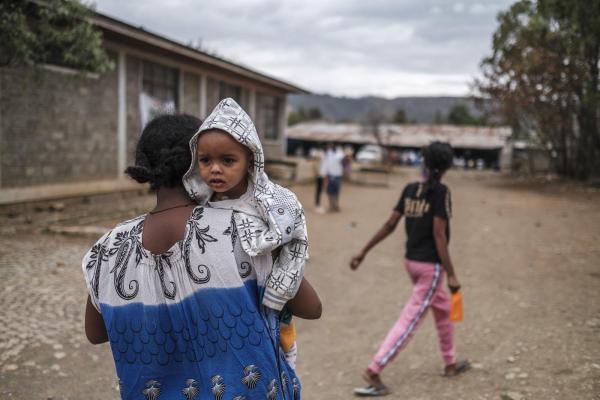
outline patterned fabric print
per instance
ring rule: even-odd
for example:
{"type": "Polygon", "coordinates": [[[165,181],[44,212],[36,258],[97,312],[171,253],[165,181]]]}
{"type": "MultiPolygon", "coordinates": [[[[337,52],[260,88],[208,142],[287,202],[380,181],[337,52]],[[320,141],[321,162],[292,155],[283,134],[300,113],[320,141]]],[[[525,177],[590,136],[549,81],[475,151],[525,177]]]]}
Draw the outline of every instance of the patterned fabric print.
{"type": "Polygon", "coordinates": [[[197,383],[196,380],[192,379],[188,379],[187,381],[186,379],[186,387],[182,390],[182,394],[185,396],[186,400],[193,400],[199,395],[199,391],[197,387],[196,388],[197,383]]]}
{"type": "Polygon", "coordinates": [[[145,396],[147,400],[157,400],[161,392],[159,386],[160,388],[160,384],[158,381],[154,380],[149,380],[151,381],[146,382],[145,388],[142,392],[144,396],[145,396]]]}
{"type": "Polygon", "coordinates": [[[96,300],[99,294],[99,281],[102,263],[107,262],[109,258],[108,247],[109,238],[112,231],[108,231],[91,249],[90,252],[89,260],[85,266],[86,270],[93,270],[93,279],[91,280],[89,290],[94,294],[90,297],[97,310],[100,307],[96,300]]]}
{"type": "MultiPolygon", "coordinates": [[[[93,278],[90,282],[91,296],[93,302],[99,308],[98,300],[99,294],[99,279],[103,264],[108,264],[110,259],[114,265],[110,271],[113,276],[115,293],[121,298],[128,301],[137,298],[139,291],[139,282],[135,279],[127,280],[128,271],[132,265],[137,265],[144,259],[152,258],[154,262],[153,270],[157,275],[165,298],[173,300],[177,292],[175,281],[167,281],[165,277],[165,271],[173,268],[172,262],[173,251],[168,251],[158,255],[153,255],[142,247],[143,217],[130,220],[129,225],[122,223],[102,237],[91,249],[86,257],[87,262],[85,268],[88,272],[93,271],[93,278]]],[[[199,223],[203,214],[203,208],[199,207],[194,210],[188,224],[188,234],[182,245],[185,254],[186,268],[189,277],[197,284],[207,283],[210,279],[210,268],[203,264],[191,265],[189,254],[193,240],[204,253],[207,243],[212,243],[218,240],[209,234],[210,226],[200,227],[199,223]]]]}
{"type": "Polygon", "coordinates": [[[202,205],[206,204],[212,195],[212,191],[202,180],[197,170],[196,146],[199,134],[209,129],[219,129],[229,134],[252,151],[254,158],[254,168],[250,176],[254,189],[254,196],[259,206],[260,218],[244,215],[248,218],[236,217],[236,223],[242,246],[248,255],[253,256],[268,253],[281,245],[283,257],[279,257],[273,265],[273,272],[266,286],[266,293],[262,301],[264,305],[276,310],[281,310],[287,301],[293,298],[299,286],[308,254],[308,241],[304,213],[301,205],[296,197],[291,191],[271,182],[264,171],[264,156],[261,144],[253,122],[243,109],[232,99],[228,98],[221,101],[205,121],[190,142],[190,147],[192,154],[192,164],[182,180],[190,196],[202,205]]]}
{"type": "Polygon", "coordinates": [[[206,244],[216,242],[218,240],[209,234],[210,226],[202,228],[199,227],[198,222],[203,218],[204,208],[199,207],[194,210],[188,223],[188,233],[183,243],[183,248],[182,250],[187,272],[192,281],[198,284],[201,284],[209,282],[211,276],[209,267],[204,264],[199,264],[192,266],[190,254],[192,243],[195,239],[202,254],[204,254],[206,250],[206,244]]]}
{"type": "Polygon", "coordinates": [[[251,389],[254,389],[261,376],[261,375],[258,369],[255,365],[248,365],[244,370],[244,375],[242,379],[242,383],[251,389]]]}
{"type": "MultiPolygon", "coordinates": [[[[123,399],[187,399],[266,398],[274,389],[268,384],[276,377],[281,400],[281,386],[278,382],[283,373],[295,378],[294,371],[278,361],[278,349],[274,345],[260,305],[261,293],[265,290],[258,285],[252,259],[242,250],[238,239],[236,246],[241,254],[232,253],[231,241],[224,233],[231,225],[233,211],[197,207],[190,217],[184,239],[163,254],[155,255],[142,248],[143,218],[120,225],[101,238],[85,256],[82,265],[90,295],[96,297],[107,331],[123,399]],[[97,286],[99,296],[94,295],[97,286]]],[[[294,389],[290,383],[287,393],[294,389]]]]}
{"type": "Polygon", "coordinates": [[[128,266],[130,261],[130,257],[135,253],[135,263],[137,264],[144,258],[148,256],[142,246],[141,241],[141,236],[144,220],[135,223],[131,230],[124,230],[117,233],[109,251],[109,256],[116,256],[116,261],[114,267],[110,272],[114,274],[114,284],[116,292],[123,300],[130,300],[136,297],[139,289],[139,284],[137,280],[132,280],[128,282],[128,289],[125,288],[125,278],[128,266]]]}
{"type": "Polygon", "coordinates": [[[220,360],[229,350],[240,351],[248,346],[260,347],[268,341],[264,324],[257,308],[243,305],[249,301],[247,292],[257,292],[250,282],[244,289],[229,289],[209,290],[205,293],[199,292],[187,298],[179,305],[167,305],[149,306],[137,303],[119,307],[101,306],[115,361],[122,364],[167,366],[174,363],[193,363],[216,357],[220,360]]]}
{"type": "Polygon", "coordinates": [[[295,377],[294,376],[292,383],[293,381],[293,395],[294,400],[300,399],[300,392],[301,388],[299,380],[295,377]]]}
{"type": "Polygon", "coordinates": [[[274,379],[269,383],[268,388],[267,399],[270,400],[275,400],[277,397],[278,388],[277,381],[274,379]]]}
{"type": "Polygon", "coordinates": [[[216,375],[211,378],[212,384],[212,389],[211,389],[214,396],[215,400],[221,400],[225,392],[225,384],[223,383],[223,379],[220,375],[216,375]]]}
{"type": "Polygon", "coordinates": [[[238,237],[238,232],[237,227],[235,221],[234,214],[232,214],[231,222],[229,227],[223,233],[223,234],[231,237],[232,251],[233,252],[235,251],[235,247],[238,237]]]}

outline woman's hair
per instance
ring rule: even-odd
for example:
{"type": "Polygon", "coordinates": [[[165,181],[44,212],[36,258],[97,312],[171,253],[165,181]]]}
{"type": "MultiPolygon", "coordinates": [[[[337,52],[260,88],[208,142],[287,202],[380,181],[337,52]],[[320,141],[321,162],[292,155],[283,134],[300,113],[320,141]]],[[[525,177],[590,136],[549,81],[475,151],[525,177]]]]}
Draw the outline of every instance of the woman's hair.
{"type": "Polygon", "coordinates": [[[453,160],[453,149],[448,143],[437,141],[435,141],[422,149],[423,160],[424,164],[428,171],[428,174],[424,192],[425,193],[433,186],[440,181],[442,175],[452,166],[453,160]]]}
{"type": "Polygon", "coordinates": [[[136,148],[135,165],[127,168],[124,172],[139,183],[150,183],[150,189],[155,190],[162,186],[171,187],[182,185],[182,178],[189,168],[192,160],[189,142],[201,125],[201,120],[190,115],[163,115],[154,119],[145,126],[136,148]]]}

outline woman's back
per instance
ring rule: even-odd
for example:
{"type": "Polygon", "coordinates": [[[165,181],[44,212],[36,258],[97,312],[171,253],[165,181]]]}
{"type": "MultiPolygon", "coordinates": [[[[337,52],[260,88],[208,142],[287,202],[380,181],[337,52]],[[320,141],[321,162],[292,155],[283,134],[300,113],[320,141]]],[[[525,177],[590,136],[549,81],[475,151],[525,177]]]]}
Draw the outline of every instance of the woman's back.
{"type": "MultiPolygon", "coordinates": [[[[406,258],[416,261],[431,262],[440,262],[435,243],[433,232],[433,216],[440,216],[447,219],[451,216],[449,190],[442,182],[437,182],[428,186],[422,182],[413,182],[406,186],[395,209],[405,216],[406,244],[406,258]]],[[[450,236],[450,223],[446,224],[446,233],[448,241],[450,236]]]]}
{"type": "Polygon", "coordinates": [[[161,254],[169,250],[175,244],[183,239],[185,234],[187,224],[193,209],[192,204],[183,204],[172,208],[167,207],[161,210],[151,212],[146,216],[144,224],[143,240],[143,247],[153,254],[161,254]]]}
{"type": "MultiPolygon", "coordinates": [[[[299,393],[299,383],[294,373],[281,358],[260,312],[258,269],[268,270],[268,266],[251,264],[270,261],[259,257],[253,259],[236,250],[239,240],[231,229],[232,211],[200,207],[196,207],[186,221],[183,237],[167,249],[145,248],[148,238],[146,230],[147,215],[120,224],[99,240],[86,256],[83,264],[93,303],[101,312],[108,334],[122,390],[122,398],[129,399],[184,398],[265,398],[274,399],[283,398],[282,390],[287,393],[286,398],[294,398],[293,393],[299,393]]],[[[174,239],[179,222],[173,222],[173,231],[168,238],[174,239]]]]}

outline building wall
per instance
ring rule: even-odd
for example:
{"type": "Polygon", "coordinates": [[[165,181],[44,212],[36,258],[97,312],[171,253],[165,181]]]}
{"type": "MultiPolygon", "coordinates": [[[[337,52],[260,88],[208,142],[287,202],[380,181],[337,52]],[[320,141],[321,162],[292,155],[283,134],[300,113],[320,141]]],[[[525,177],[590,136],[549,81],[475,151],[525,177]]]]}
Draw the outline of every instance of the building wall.
{"type": "MultiPolygon", "coordinates": [[[[115,71],[99,76],[83,76],[70,70],[57,68],[53,69],[41,68],[22,69],[0,68],[0,188],[12,188],[43,184],[74,182],[91,179],[104,179],[116,176],[117,156],[116,134],[117,130],[117,76],[115,71]]],[[[109,56],[116,61],[116,55],[111,52],[109,56]]]]}
{"type": "Polygon", "coordinates": [[[135,149],[143,128],[141,125],[141,118],[139,97],[141,92],[142,68],[142,60],[134,56],[126,55],[125,59],[126,69],[126,123],[126,144],[127,152],[125,166],[133,165],[135,161],[135,149]]]}
{"type": "Polygon", "coordinates": [[[108,47],[109,55],[116,65],[113,70],[101,75],[84,75],[68,69],[53,67],[22,69],[0,68],[0,190],[0,204],[28,200],[33,192],[38,197],[40,192],[34,188],[44,188],[44,192],[52,193],[49,197],[60,197],[61,192],[72,196],[84,182],[92,194],[95,186],[107,189],[109,181],[123,179],[123,169],[135,162],[135,147],[142,130],[140,103],[144,59],[177,69],[180,82],[178,111],[205,118],[221,99],[222,82],[241,87],[239,102],[256,122],[261,115],[260,92],[280,97],[279,133],[276,139],[266,140],[258,122],[258,127],[267,159],[282,159],[285,155],[285,93],[271,92],[261,84],[241,81],[224,71],[206,71],[194,66],[159,57],[150,51],[113,45],[108,47]],[[119,76],[124,84],[124,118],[119,126],[119,76]],[[124,67],[120,68],[119,60],[124,60],[124,67]],[[124,146],[118,145],[120,137],[124,146]]]}
{"type": "Polygon", "coordinates": [[[182,111],[185,113],[196,116],[199,116],[200,110],[200,92],[199,87],[200,83],[200,79],[198,75],[191,73],[187,72],[183,74],[183,104],[182,111]]]}
{"type": "Polygon", "coordinates": [[[266,137],[265,132],[267,128],[265,105],[262,99],[264,95],[271,96],[273,95],[257,92],[256,111],[254,120],[262,143],[266,159],[282,159],[286,156],[287,141],[285,135],[286,119],[285,121],[286,96],[278,97],[278,119],[275,123],[275,127],[277,130],[277,138],[270,138],[266,137]]]}

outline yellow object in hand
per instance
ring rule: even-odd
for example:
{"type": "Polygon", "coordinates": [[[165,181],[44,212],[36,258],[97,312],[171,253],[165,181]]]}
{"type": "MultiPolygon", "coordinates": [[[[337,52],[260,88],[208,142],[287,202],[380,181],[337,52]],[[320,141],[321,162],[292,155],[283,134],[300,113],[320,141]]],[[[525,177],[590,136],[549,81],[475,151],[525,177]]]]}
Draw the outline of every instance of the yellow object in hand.
{"type": "Polygon", "coordinates": [[[295,342],[296,338],[296,331],[294,321],[291,321],[290,325],[281,323],[280,326],[280,344],[284,352],[287,352],[291,350],[295,342]]]}

